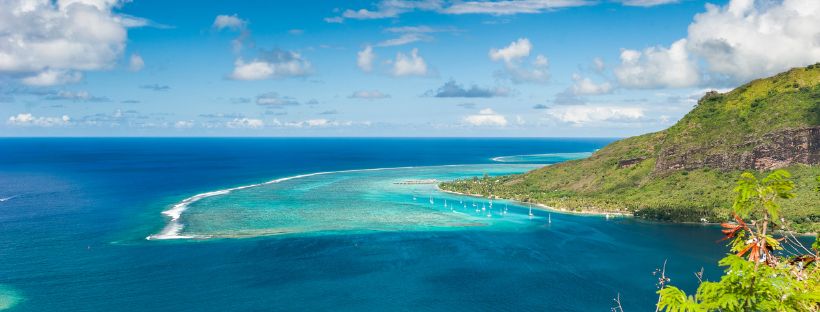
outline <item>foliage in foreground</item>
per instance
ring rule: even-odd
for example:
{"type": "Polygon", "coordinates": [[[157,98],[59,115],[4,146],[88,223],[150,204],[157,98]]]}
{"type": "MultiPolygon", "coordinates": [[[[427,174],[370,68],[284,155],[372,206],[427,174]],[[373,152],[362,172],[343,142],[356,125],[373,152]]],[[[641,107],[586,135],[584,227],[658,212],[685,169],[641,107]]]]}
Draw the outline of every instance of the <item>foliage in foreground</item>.
{"type": "MultiPolygon", "coordinates": [[[[722,224],[723,232],[730,241],[730,253],[718,263],[725,268],[724,274],[717,282],[703,281],[694,295],[688,295],[677,287],[664,285],[662,280],[659,295],[658,310],[673,312],[718,311],[820,311],[820,253],[817,239],[810,250],[802,245],[789,231],[787,220],[779,217],[781,213],[781,200],[795,198],[794,184],[788,171],[777,170],[761,180],[750,173],[743,173],[735,188],[736,197],[732,207],[735,221],[722,224]],[[775,226],[781,229],[779,237],[775,237],[772,230],[775,226]]],[[[820,185],[815,190],[820,191],[820,185]]]]}

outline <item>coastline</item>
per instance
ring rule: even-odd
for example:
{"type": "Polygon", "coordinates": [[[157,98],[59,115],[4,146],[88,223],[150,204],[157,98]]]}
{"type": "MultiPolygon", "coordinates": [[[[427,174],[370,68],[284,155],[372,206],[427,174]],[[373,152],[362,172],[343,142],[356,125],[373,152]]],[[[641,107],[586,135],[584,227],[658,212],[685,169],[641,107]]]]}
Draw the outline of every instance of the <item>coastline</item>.
{"type": "MultiPolygon", "coordinates": [[[[573,215],[602,216],[611,215],[609,216],[628,217],[634,217],[633,213],[613,212],[606,212],[587,210],[567,210],[536,203],[522,202],[515,200],[497,197],[493,197],[492,199],[510,200],[522,204],[522,205],[531,204],[541,210],[554,212],[573,215]]],[[[436,189],[441,192],[446,193],[464,196],[483,198],[487,199],[488,198],[478,194],[473,194],[463,193],[441,189],[437,184],[436,189]]],[[[666,223],[681,224],[690,224],[713,225],[720,225],[720,222],[668,222],[666,223]]],[[[815,237],[819,233],[811,232],[791,232],[792,235],[800,237],[815,237]]],[[[654,221],[650,219],[640,219],[647,221],[654,221]]]]}
{"type": "MultiPolygon", "coordinates": [[[[488,199],[498,199],[514,201],[523,205],[533,204],[533,206],[541,210],[567,214],[579,215],[598,216],[604,216],[634,217],[632,213],[616,212],[606,212],[587,210],[569,210],[553,207],[538,203],[523,202],[515,200],[497,197],[496,196],[488,199]]],[[[465,196],[484,198],[489,198],[478,194],[473,194],[463,193],[441,189],[437,184],[436,189],[441,192],[465,196]]]]}

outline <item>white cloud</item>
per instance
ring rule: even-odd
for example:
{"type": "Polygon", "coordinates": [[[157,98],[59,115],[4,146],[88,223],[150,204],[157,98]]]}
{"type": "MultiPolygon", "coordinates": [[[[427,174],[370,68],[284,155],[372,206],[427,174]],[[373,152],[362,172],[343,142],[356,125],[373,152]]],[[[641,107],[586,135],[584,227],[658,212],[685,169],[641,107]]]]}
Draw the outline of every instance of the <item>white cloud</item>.
{"type": "Polygon", "coordinates": [[[510,90],[503,88],[490,88],[480,87],[474,84],[472,86],[466,87],[451,79],[437,89],[427,91],[425,94],[429,96],[444,98],[456,98],[460,97],[467,98],[485,98],[506,96],[510,94],[510,90]]]}
{"type": "Polygon", "coordinates": [[[377,9],[375,10],[362,9],[356,10],[345,10],[342,14],[342,18],[359,19],[378,19],[395,17],[401,14],[415,10],[434,10],[440,8],[442,4],[442,0],[384,0],[377,4],[377,9]]]}
{"type": "Polygon", "coordinates": [[[418,55],[418,49],[413,48],[409,55],[399,52],[396,57],[393,68],[393,76],[423,76],[428,74],[428,69],[427,65],[422,57],[418,55]]]}
{"type": "Polygon", "coordinates": [[[305,76],[309,73],[311,66],[310,62],[303,58],[300,54],[290,51],[278,50],[262,53],[262,58],[255,59],[249,62],[244,61],[241,57],[236,60],[234,66],[234,70],[228,77],[235,80],[259,80],[273,78],[283,78],[290,77],[305,76]]]}
{"type": "Polygon", "coordinates": [[[686,50],[687,40],[681,39],[672,44],[669,48],[659,47],[649,47],[642,52],[634,50],[623,50],[620,55],[621,63],[618,67],[614,69],[614,73],[620,85],[630,88],[652,88],[675,87],[686,87],[695,85],[700,82],[700,75],[695,62],[686,50]]]}
{"type": "Polygon", "coordinates": [[[194,124],[193,121],[180,120],[180,121],[175,122],[174,127],[179,129],[183,129],[192,128],[194,124]]]}
{"type": "Polygon", "coordinates": [[[506,126],[508,122],[505,116],[499,114],[489,108],[481,109],[478,114],[474,115],[469,115],[464,118],[464,121],[469,124],[475,126],[497,126],[502,127],[506,126]]]}
{"type": "Polygon", "coordinates": [[[52,86],[78,82],[82,79],[82,75],[80,72],[63,70],[46,69],[34,75],[23,78],[22,82],[27,85],[34,86],[52,86]]]}
{"type": "Polygon", "coordinates": [[[587,77],[583,77],[577,74],[573,74],[572,78],[574,82],[573,86],[570,88],[571,92],[575,95],[592,95],[607,94],[611,92],[613,88],[609,82],[596,83],[587,77]]]}
{"type": "Polygon", "coordinates": [[[285,96],[281,96],[274,92],[262,94],[257,96],[255,101],[257,105],[270,106],[278,107],[285,106],[295,106],[300,104],[296,100],[290,97],[285,96]]]}
{"type": "Polygon", "coordinates": [[[593,4],[595,1],[585,0],[512,0],[490,1],[455,1],[433,0],[383,0],[376,4],[375,10],[366,9],[352,10],[345,10],[340,17],[325,18],[325,21],[331,23],[341,23],[345,18],[354,19],[372,19],[395,18],[402,14],[414,11],[431,11],[443,14],[482,14],[497,15],[530,14],[539,13],[560,8],[581,6],[593,4]]]}
{"type": "Polygon", "coordinates": [[[295,122],[287,122],[282,125],[287,127],[300,128],[314,128],[335,127],[361,125],[367,126],[370,125],[370,122],[365,122],[355,123],[352,121],[337,121],[320,118],[321,119],[313,119],[295,122]]]}
{"type": "Polygon", "coordinates": [[[551,109],[548,112],[549,115],[561,121],[578,125],[597,122],[632,122],[641,120],[644,116],[643,109],[635,107],[626,107],[604,106],[593,107],[589,106],[570,106],[551,109]]]}
{"type": "Polygon", "coordinates": [[[31,85],[49,85],[79,81],[80,73],[68,74],[77,71],[97,70],[111,68],[123,52],[126,43],[128,26],[139,26],[128,22],[135,19],[113,14],[112,10],[121,1],[38,1],[9,0],[0,2],[0,73],[18,73],[31,74],[24,82],[31,85]],[[59,73],[64,78],[54,77],[55,73],[59,73]]]}
{"type": "Polygon", "coordinates": [[[525,83],[529,82],[538,83],[543,83],[548,81],[550,77],[549,70],[549,61],[544,55],[538,54],[528,67],[523,61],[530,55],[532,49],[532,45],[528,38],[520,38],[506,47],[500,49],[492,48],[488,54],[491,60],[496,61],[502,61],[504,65],[504,73],[501,75],[509,77],[515,83],[525,83]]]}
{"type": "Polygon", "coordinates": [[[732,81],[741,82],[774,74],[793,67],[803,66],[820,61],[820,0],[786,0],[775,2],[740,0],[732,0],[725,6],[706,5],[706,12],[696,15],[688,30],[688,50],[706,60],[710,71],[728,76],[732,81]]]}
{"type": "Polygon", "coordinates": [[[631,6],[650,7],[660,5],[675,3],[679,2],[679,0],[620,0],[621,3],[626,6],[631,6]]]}
{"type": "Polygon", "coordinates": [[[433,27],[422,25],[418,26],[407,26],[386,28],[383,32],[390,33],[400,34],[399,37],[392,38],[379,43],[375,46],[381,47],[398,46],[421,41],[429,41],[433,40],[431,34],[435,33],[452,32],[458,32],[459,30],[453,27],[433,27]]]}
{"type": "Polygon", "coordinates": [[[10,116],[7,121],[7,124],[15,126],[27,126],[46,127],[63,126],[71,124],[71,118],[66,115],[59,117],[37,117],[29,113],[21,113],[15,116],[10,116]]]}
{"type": "Polygon", "coordinates": [[[595,57],[592,62],[592,64],[593,70],[599,73],[603,72],[606,68],[606,65],[603,59],[599,57],[595,57]]]}
{"type": "Polygon", "coordinates": [[[228,77],[235,80],[260,80],[270,78],[274,73],[274,68],[272,64],[265,61],[255,60],[247,62],[240,58],[235,61],[234,71],[228,77]]]}
{"type": "Polygon", "coordinates": [[[130,57],[129,62],[129,70],[134,71],[139,71],[143,69],[145,65],[143,58],[138,54],[137,53],[133,53],[130,57]]]}
{"type": "Polygon", "coordinates": [[[456,2],[440,12],[447,14],[482,14],[499,15],[530,14],[539,13],[560,8],[582,6],[591,4],[591,1],[583,0],[504,0],[500,1],[464,1],[456,2]]]}
{"type": "Polygon", "coordinates": [[[726,6],[719,6],[708,4],[704,13],[697,14],[688,28],[688,36],[675,42],[669,47],[652,47],[641,52],[633,50],[623,50],[621,54],[621,65],[614,70],[618,80],[624,87],[639,88],[689,87],[705,83],[727,82],[738,83],[775,74],[793,67],[804,66],[820,60],[820,2],[813,0],[788,0],[768,2],[749,0],[731,0],[726,6]],[[701,60],[707,65],[702,74],[696,65],[701,60]]]}
{"type": "Polygon", "coordinates": [[[368,72],[372,71],[373,67],[373,63],[376,56],[373,51],[372,47],[368,45],[361,51],[357,52],[357,66],[363,71],[368,72]]]}
{"type": "Polygon", "coordinates": [[[376,90],[372,91],[361,90],[355,92],[349,96],[349,98],[366,99],[372,100],[373,99],[381,99],[388,98],[391,96],[390,95],[382,93],[382,92],[376,90]]]}
{"type": "Polygon", "coordinates": [[[228,29],[236,31],[244,29],[247,24],[247,21],[242,19],[238,17],[235,13],[234,15],[218,15],[215,19],[212,26],[217,30],[228,29]]]}
{"type": "Polygon", "coordinates": [[[516,61],[522,58],[529,56],[532,48],[531,42],[526,38],[519,38],[518,40],[513,42],[506,47],[500,49],[492,48],[489,53],[490,58],[495,61],[502,60],[508,62],[516,61]]]}
{"type": "Polygon", "coordinates": [[[406,33],[396,38],[385,40],[376,45],[380,47],[384,47],[397,46],[404,45],[420,41],[427,41],[432,39],[431,37],[423,34],[417,33],[406,33]]]}
{"type": "Polygon", "coordinates": [[[226,127],[231,128],[254,128],[252,129],[260,128],[264,126],[264,122],[260,119],[248,118],[236,118],[226,123],[226,127]]]}

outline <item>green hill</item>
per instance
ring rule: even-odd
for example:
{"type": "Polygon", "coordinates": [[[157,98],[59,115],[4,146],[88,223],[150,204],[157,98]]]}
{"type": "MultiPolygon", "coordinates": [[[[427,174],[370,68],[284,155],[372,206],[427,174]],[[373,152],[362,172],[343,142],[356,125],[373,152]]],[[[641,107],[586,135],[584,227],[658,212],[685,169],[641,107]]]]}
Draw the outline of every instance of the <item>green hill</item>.
{"type": "Polygon", "coordinates": [[[788,169],[794,176],[799,196],[784,207],[784,215],[794,222],[794,229],[806,232],[820,232],[820,193],[814,192],[814,178],[820,174],[820,63],[803,68],[796,68],[772,77],[753,81],[726,93],[710,92],[700,99],[696,107],[673,126],[665,130],[617,141],[594,153],[591,157],[541,168],[521,175],[452,181],[439,185],[446,190],[533,202],[561,209],[607,212],[628,212],[642,218],[679,222],[720,221],[728,218],[734,183],[743,170],[752,170],[764,172],[779,168],[788,169]]]}

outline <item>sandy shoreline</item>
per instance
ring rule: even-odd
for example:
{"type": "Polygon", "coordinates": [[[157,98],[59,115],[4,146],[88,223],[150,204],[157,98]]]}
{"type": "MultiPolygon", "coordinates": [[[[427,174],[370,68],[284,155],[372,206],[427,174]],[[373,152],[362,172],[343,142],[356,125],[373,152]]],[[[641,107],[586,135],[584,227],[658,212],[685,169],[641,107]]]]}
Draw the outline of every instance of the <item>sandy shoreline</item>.
{"type": "MultiPolygon", "coordinates": [[[[634,217],[631,213],[617,212],[605,212],[585,210],[578,210],[580,211],[562,209],[549,206],[537,203],[524,202],[508,199],[497,197],[493,197],[492,199],[510,200],[521,204],[526,205],[533,204],[533,206],[541,210],[567,214],[583,215],[604,216],[634,217]]],[[[476,197],[490,199],[478,194],[473,194],[463,193],[441,189],[437,184],[436,189],[441,192],[465,196],[476,197]]]]}

